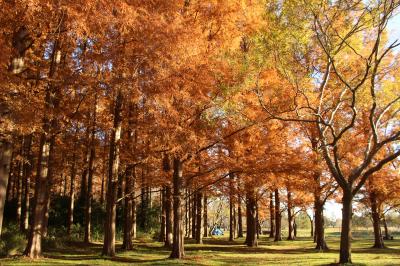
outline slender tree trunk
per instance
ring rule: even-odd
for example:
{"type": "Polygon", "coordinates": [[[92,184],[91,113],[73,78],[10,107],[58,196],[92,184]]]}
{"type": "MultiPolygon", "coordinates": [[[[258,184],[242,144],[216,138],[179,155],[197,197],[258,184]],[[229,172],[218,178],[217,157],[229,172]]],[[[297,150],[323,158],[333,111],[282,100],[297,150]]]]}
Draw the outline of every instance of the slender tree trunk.
{"type": "Polygon", "coordinates": [[[241,237],[243,237],[243,225],[242,216],[241,203],[241,199],[239,194],[238,197],[238,238],[241,237]]]}
{"type": "Polygon", "coordinates": [[[346,263],[352,263],[351,256],[351,231],[352,209],[352,201],[353,197],[350,188],[349,190],[343,189],[343,193],[342,202],[343,206],[342,213],[342,225],[341,229],[340,250],[340,259],[339,263],[345,264],[346,263]]]}
{"type": "Polygon", "coordinates": [[[248,189],[247,193],[246,194],[246,207],[247,219],[247,223],[246,228],[247,226],[246,240],[245,242],[247,246],[252,247],[258,246],[256,234],[257,236],[257,234],[256,207],[256,199],[254,190],[248,189]]]}
{"type": "Polygon", "coordinates": [[[203,243],[202,239],[203,235],[203,227],[202,223],[203,209],[203,196],[202,192],[197,192],[196,201],[197,206],[196,209],[197,213],[196,218],[196,242],[197,244],[201,244],[203,243]]]}
{"type": "Polygon", "coordinates": [[[165,211],[166,205],[166,197],[165,199],[166,190],[165,186],[164,186],[160,193],[161,193],[161,215],[160,232],[158,241],[164,243],[165,243],[166,222],[166,209],[165,211]]]}
{"type": "Polygon", "coordinates": [[[132,235],[133,227],[132,220],[133,222],[133,214],[132,210],[133,210],[132,206],[133,204],[132,193],[134,189],[135,171],[135,169],[133,165],[129,165],[126,170],[125,176],[126,180],[125,191],[125,195],[124,218],[124,226],[123,241],[122,248],[126,250],[132,250],[133,248],[133,243],[132,239],[133,239],[132,235]]]}
{"type": "Polygon", "coordinates": [[[102,254],[108,256],[115,256],[115,244],[116,222],[116,203],[118,179],[119,164],[120,142],[122,127],[122,119],[121,115],[122,105],[123,98],[121,89],[119,89],[115,100],[114,109],[114,122],[110,144],[109,163],[109,167],[108,182],[106,199],[107,197],[106,206],[106,218],[104,232],[104,241],[102,254]]]}
{"type": "Polygon", "coordinates": [[[189,193],[187,187],[185,190],[185,237],[189,237],[189,195],[188,197],[189,193]]]}
{"type": "Polygon", "coordinates": [[[323,202],[319,199],[317,199],[315,203],[315,221],[316,249],[319,250],[324,251],[328,250],[328,247],[325,238],[324,215],[323,217],[323,202]]]}
{"type": "Polygon", "coordinates": [[[277,189],[276,188],[274,193],[275,195],[275,236],[274,241],[280,241],[282,240],[281,231],[281,218],[280,203],[280,199],[279,190],[277,189]]]}
{"type": "Polygon", "coordinates": [[[297,238],[297,225],[295,217],[293,220],[293,230],[294,238],[297,238]]]}
{"type": "Polygon", "coordinates": [[[24,199],[22,207],[21,230],[23,232],[27,232],[29,225],[30,202],[30,180],[32,172],[33,158],[31,150],[32,142],[32,134],[30,134],[27,138],[25,150],[25,155],[26,153],[27,160],[24,164],[24,176],[23,180],[24,184],[24,199]]]}
{"type": "Polygon", "coordinates": [[[374,244],[373,248],[384,248],[383,236],[382,235],[380,223],[380,215],[379,213],[377,199],[375,191],[370,192],[370,200],[372,216],[373,223],[374,237],[374,244]]]}
{"type": "Polygon", "coordinates": [[[184,257],[185,254],[184,249],[184,240],[182,220],[182,191],[183,179],[182,175],[183,171],[183,167],[182,163],[179,158],[174,158],[173,163],[174,174],[173,175],[173,184],[174,188],[173,201],[173,208],[174,212],[173,217],[174,224],[173,227],[173,245],[172,252],[170,256],[171,258],[175,258],[179,259],[184,257]]]}
{"type": "Polygon", "coordinates": [[[172,205],[172,196],[170,184],[166,186],[165,200],[165,204],[166,226],[165,225],[166,230],[165,237],[165,245],[166,247],[170,247],[172,246],[173,238],[173,232],[172,228],[173,224],[172,205]]]}
{"type": "Polygon", "coordinates": [[[269,236],[270,238],[274,238],[275,234],[275,209],[273,199],[273,197],[274,195],[272,191],[270,194],[270,202],[269,206],[270,218],[270,232],[269,236]]]}
{"type": "Polygon", "coordinates": [[[382,219],[384,227],[385,234],[384,239],[386,240],[390,240],[391,238],[390,234],[389,233],[387,223],[384,215],[383,213],[383,217],[382,219]]]}
{"type": "Polygon", "coordinates": [[[6,140],[0,140],[0,236],[1,236],[3,220],[4,208],[5,203],[7,195],[6,196],[7,190],[10,171],[10,167],[12,152],[12,144],[6,140]]]}
{"type": "Polygon", "coordinates": [[[197,203],[196,205],[197,199],[197,193],[194,193],[192,199],[192,239],[196,239],[196,228],[197,207],[197,203]]]}
{"type": "Polygon", "coordinates": [[[70,182],[69,201],[68,213],[67,224],[67,235],[70,236],[71,234],[71,228],[73,224],[74,218],[74,213],[75,193],[75,187],[76,167],[76,153],[74,150],[73,154],[71,167],[70,178],[70,182]]]}
{"type": "MultiPolygon", "coordinates": [[[[23,162],[19,162],[18,168],[17,183],[17,207],[16,211],[17,223],[19,225],[21,224],[22,208],[22,202],[23,186],[22,182],[23,172],[23,162]]],[[[21,156],[24,157],[23,152],[21,152],[21,156]]],[[[21,151],[23,150],[21,147],[21,151]]]]}
{"type": "Polygon", "coordinates": [[[91,130],[89,142],[89,149],[88,172],[87,195],[85,205],[85,222],[84,243],[90,243],[91,239],[91,223],[92,201],[93,197],[92,193],[93,187],[94,162],[96,154],[95,145],[96,122],[97,104],[97,97],[95,94],[94,103],[94,107],[92,112],[91,125],[91,130]]]}
{"type": "Polygon", "coordinates": [[[234,194],[233,187],[233,182],[234,176],[231,172],[230,177],[230,184],[229,205],[229,241],[233,242],[235,237],[234,218],[234,207],[235,209],[234,201],[233,192],[234,194]]]}
{"type": "Polygon", "coordinates": [[[46,205],[47,205],[46,197],[47,181],[48,183],[47,176],[49,163],[50,141],[46,137],[45,133],[42,133],[39,149],[38,163],[38,167],[35,185],[34,205],[33,212],[32,223],[28,240],[28,244],[26,249],[25,254],[31,258],[36,258],[40,257],[42,253],[41,244],[42,237],[45,220],[46,205]]]}
{"type": "Polygon", "coordinates": [[[203,228],[204,234],[203,232],[203,237],[208,237],[208,210],[207,212],[208,200],[207,195],[208,194],[204,193],[204,198],[203,207],[204,211],[203,216],[203,228]]]}
{"type": "Polygon", "coordinates": [[[292,204],[292,194],[288,187],[287,192],[287,203],[288,221],[288,236],[287,240],[294,240],[293,231],[293,221],[292,204]]]}

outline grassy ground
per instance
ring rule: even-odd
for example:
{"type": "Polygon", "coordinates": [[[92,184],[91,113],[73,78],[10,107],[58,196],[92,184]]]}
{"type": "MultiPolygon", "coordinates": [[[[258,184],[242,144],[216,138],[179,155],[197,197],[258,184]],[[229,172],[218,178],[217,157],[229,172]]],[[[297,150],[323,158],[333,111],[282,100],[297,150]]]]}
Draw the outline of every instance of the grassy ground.
{"type": "MultiPolygon", "coordinates": [[[[243,245],[243,239],[239,239],[232,243],[228,241],[227,237],[209,238],[205,239],[203,245],[194,244],[192,240],[187,240],[185,246],[186,258],[182,260],[172,260],[168,259],[170,251],[158,243],[145,238],[141,238],[135,242],[135,250],[127,252],[118,250],[116,258],[107,258],[101,257],[101,243],[95,243],[88,246],[78,242],[67,242],[63,248],[48,249],[44,254],[45,258],[33,261],[23,257],[18,256],[10,258],[0,259],[0,265],[127,265],[242,265],[328,265],[334,263],[338,260],[338,250],[339,240],[336,232],[328,232],[327,242],[331,250],[327,252],[317,252],[313,249],[314,245],[309,237],[301,237],[294,241],[284,241],[276,243],[262,236],[258,248],[249,248],[243,245]]],[[[400,265],[400,240],[387,241],[387,248],[380,250],[370,248],[372,244],[372,239],[364,238],[354,238],[352,257],[356,265],[400,265]]]]}

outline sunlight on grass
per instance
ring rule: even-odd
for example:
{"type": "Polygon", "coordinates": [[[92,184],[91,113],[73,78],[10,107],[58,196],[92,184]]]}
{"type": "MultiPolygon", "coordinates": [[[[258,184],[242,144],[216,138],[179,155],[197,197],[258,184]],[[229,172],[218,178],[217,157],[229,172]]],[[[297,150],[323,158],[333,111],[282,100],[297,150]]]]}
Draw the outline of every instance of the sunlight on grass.
{"type": "MultiPolygon", "coordinates": [[[[328,232],[327,241],[331,250],[327,252],[318,252],[314,250],[314,245],[310,237],[301,237],[294,241],[282,241],[277,243],[263,236],[259,241],[259,246],[255,248],[249,248],[243,245],[244,239],[238,239],[233,242],[229,242],[227,237],[209,238],[205,239],[203,245],[195,244],[193,240],[186,240],[186,256],[185,260],[172,260],[168,259],[170,251],[162,246],[162,244],[146,239],[135,240],[135,249],[131,251],[123,251],[119,250],[116,257],[111,259],[100,256],[101,252],[101,243],[95,243],[89,246],[85,246],[80,243],[70,243],[66,248],[50,250],[45,253],[45,258],[33,261],[22,257],[9,258],[0,260],[0,265],[127,265],[246,265],[329,265],[338,261],[338,254],[339,238],[328,232]]],[[[400,240],[387,241],[387,248],[382,250],[371,249],[372,239],[363,238],[353,240],[353,260],[356,265],[400,265],[400,240]]]]}

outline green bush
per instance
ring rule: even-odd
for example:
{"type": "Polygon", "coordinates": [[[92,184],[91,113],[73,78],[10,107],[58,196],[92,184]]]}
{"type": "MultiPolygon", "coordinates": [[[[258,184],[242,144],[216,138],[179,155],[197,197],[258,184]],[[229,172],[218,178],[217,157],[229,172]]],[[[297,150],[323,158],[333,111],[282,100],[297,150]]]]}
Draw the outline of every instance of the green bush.
{"type": "Polygon", "coordinates": [[[3,228],[3,230],[0,241],[0,256],[11,256],[22,253],[24,250],[26,246],[27,242],[24,235],[20,232],[19,231],[18,226],[14,225],[15,224],[11,224],[6,227],[3,228]]]}

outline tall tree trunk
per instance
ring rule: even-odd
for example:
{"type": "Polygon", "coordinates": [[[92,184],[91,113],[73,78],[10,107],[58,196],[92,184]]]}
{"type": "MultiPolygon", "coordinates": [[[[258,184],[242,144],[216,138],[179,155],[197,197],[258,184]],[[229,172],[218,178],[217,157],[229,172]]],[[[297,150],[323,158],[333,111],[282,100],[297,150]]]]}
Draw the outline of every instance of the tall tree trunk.
{"type": "Polygon", "coordinates": [[[241,200],[239,193],[238,196],[238,235],[237,233],[238,237],[243,237],[243,224],[242,217],[241,200]]]}
{"type": "Polygon", "coordinates": [[[187,187],[185,190],[185,211],[184,209],[185,215],[185,237],[189,237],[189,196],[188,198],[189,193],[187,187]]]}
{"type": "Polygon", "coordinates": [[[373,191],[370,194],[370,200],[372,216],[373,223],[374,237],[374,248],[384,248],[383,236],[382,235],[380,223],[380,214],[378,206],[376,193],[377,192],[373,191]]]}
{"type": "Polygon", "coordinates": [[[76,167],[76,153],[74,148],[73,154],[71,167],[70,178],[70,182],[69,201],[68,213],[67,224],[67,235],[70,236],[71,234],[71,228],[73,224],[74,218],[74,213],[75,193],[75,187],[76,167]]]}
{"type": "Polygon", "coordinates": [[[104,241],[102,254],[107,256],[111,256],[111,257],[115,255],[115,244],[116,222],[116,203],[119,168],[120,141],[121,137],[122,125],[122,119],[121,115],[122,105],[123,98],[121,89],[118,89],[115,101],[114,108],[114,123],[110,142],[109,165],[109,169],[106,200],[106,218],[104,232],[104,241]]]}
{"type": "Polygon", "coordinates": [[[6,140],[2,139],[4,140],[0,140],[0,235],[1,237],[3,219],[4,211],[4,207],[7,195],[7,190],[10,171],[10,167],[12,152],[12,144],[6,140]]]}
{"type": "Polygon", "coordinates": [[[94,162],[96,154],[95,145],[96,122],[97,104],[97,97],[95,94],[94,99],[94,104],[92,113],[91,118],[91,129],[89,143],[89,157],[88,164],[87,169],[88,167],[87,191],[87,195],[85,203],[85,221],[84,242],[89,244],[91,240],[91,223],[92,201],[93,197],[92,193],[93,187],[94,162]]]}
{"type": "Polygon", "coordinates": [[[182,177],[183,171],[183,167],[182,163],[179,158],[174,158],[173,163],[173,167],[174,171],[173,176],[173,184],[174,188],[173,201],[173,210],[174,215],[173,219],[174,223],[173,228],[173,245],[172,252],[170,256],[171,258],[175,258],[179,259],[184,257],[185,253],[184,252],[184,240],[182,220],[182,197],[183,175],[182,177]]]}
{"type": "Polygon", "coordinates": [[[339,263],[345,264],[346,263],[352,263],[351,256],[351,231],[352,209],[352,201],[353,197],[350,189],[343,189],[342,206],[343,204],[342,213],[342,225],[341,229],[340,250],[340,258],[339,263]]]}
{"type": "Polygon", "coordinates": [[[166,200],[165,196],[166,190],[165,186],[164,186],[160,193],[161,195],[161,217],[160,230],[159,237],[158,241],[164,243],[165,243],[165,239],[166,223],[166,209],[165,211],[166,205],[166,200]]]}
{"type": "Polygon", "coordinates": [[[20,227],[22,232],[27,232],[29,225],[30,202],[30,180],[32,172],[33,158],[31,150],[32,142],[33,135],[31,134],[27,136],[27,139],[25,148],[25,152],[27,160],[24,164],[24,172],[23,176],[24,188],[23,194],[24,192],[24,199],[22,207],[22,212],[21,225],[20,227]]]}
{"type": "Polygon", "coordinates": [[[234,199],[233,192],[234,194],[233,188],[234,176],[231,172],[229,175],[230,176],[229,185],[230,190],[229,191],[229,241],[233,242],[235,237],[234,218],[234,207],[235,209],[234,199]]]}
{"type": "Polygon", "coordinates": [[[270,238],[274,238],[275,234],[275,209],[273,199],[273,197],[274,195],[272,191],[270,194],[269,210],[270,214],[270,232],[269,236],[270,238]]]}
{"type": "Polygon", "coordinates": [[[192,199],[192,239],[196,239],[196,224],[197,210],[197,206],[196,201],[197,203],[197,193],[194,193],[192,199]]]}
{"type": "MultiPolygon", "coordinates": [[[[22,208],[22,198],[23,186],[22,182],[23,174],[23,162],[21,161],[18,166],[17,185],[17,207],[16,211],[17,223],[19,225],[21,224],[22,208]]],[[[23,150],[21,147],[21,154],[22,158],[24,156],[22,150],[23,150]]]]}
{"type": "Polygon", "coordinates": [[[196,242],[197,244],[201,244],[203,243],[202,239],[203,235],[203,227],[202,223],[203,209],[203,196],[202,192],[197,192],[196,201],[197,206],[196,209],[197,213],[196,218],[196,242]]]}
{"type": "Polygon", "coordinates": [[[208,212],[207,208],[208,204],[208,200],[207,193],[204,193],[204,198],[203,207],[204,211],[203,216],[203,228],[204,234],[203,232],[203,237],[208,237],[208,212]]]}
{"type": "Polygon", "coordinates": [[[390,234],[389,233],[387,224],[386,219],[384,213],[382,219],[382,220],[384,227],[385,234],[384,239],[386,240],[390,240],[391,238],[390,234]]]}
{"type": "Polygon", "coordinates": [[[325,238],[324,216],[323,213],[323,202],[318,197],[315,203],[315,227],[316,245],[316,249],[319,250],[324,250],[322,251],[328,250],[328,247],[325,238]]]}
{"type": "Polygon", "coordinates": [[[256,233],[257,235],[256,208],[256,199],[254,190],[250,189],[248,189],[246,195],[246,203],[247,223],[246,225],[247,229],[246,238],[245,244],[250,247],[254,247],[258,245],[257,240],[256,233]]]}
{"type": "Polygon", "coordinates": [[[34,200],[33,205],[34,203],[32,222],[28,240],[28,244],[25,251],[25,255],[29,256],[31,258],[36,258],[40,257],[42,253],[41,244],[42,237],[45,220],[45,212],[47,203],[46,199],[47,181],[48,183],[47,177],[49,162],[50,142],[46,137],[45,133],[42,133],[39,149],[38,164],[35,186],[34,200]]]}
{"type": "Polygon", "coordinates": [[[276,188],[274,193],[275,195],[275,236],[274,241],[280,241],[282,240],[281,231],[281,218],[280,203],[280,199],[279,190],[277,189],[276,188]]]}
{"type": "Polygon", "coordinates": [[[297,225],[295,217],[293,220],[293,230],[294,238],[297,238],[297,225]]]}
{"type": "Polygon", "coordinates": [[[293,231],[293,221],[292,204],[292,194],[288,187],[287,192],[287,203],[288,221],[288,236],[287,240],[294,240],[293,231]]]}
{"type": "Polygon", "coordinates": [[[166,247],[170,247],[172,246],[173,238],[173,232],[172,228],[173,224],[172,205],[172,194],[170,185],[166,185],[165,200],[165,208],[166,222],[165,245],[166,247]]]}
{"type": "Polygon", "coordinates": [[[135,179],[135,166],[131,165],[128,165],[125,175],[125,195],[124,218],[124,224],[123,241],[122,248],[126,250],[132,250],[133,248],[132,236],[133,226],[132,221],[133,223],[133,216],[132,207],[133,203],[132,192],[134,191],[135,179]]]}

